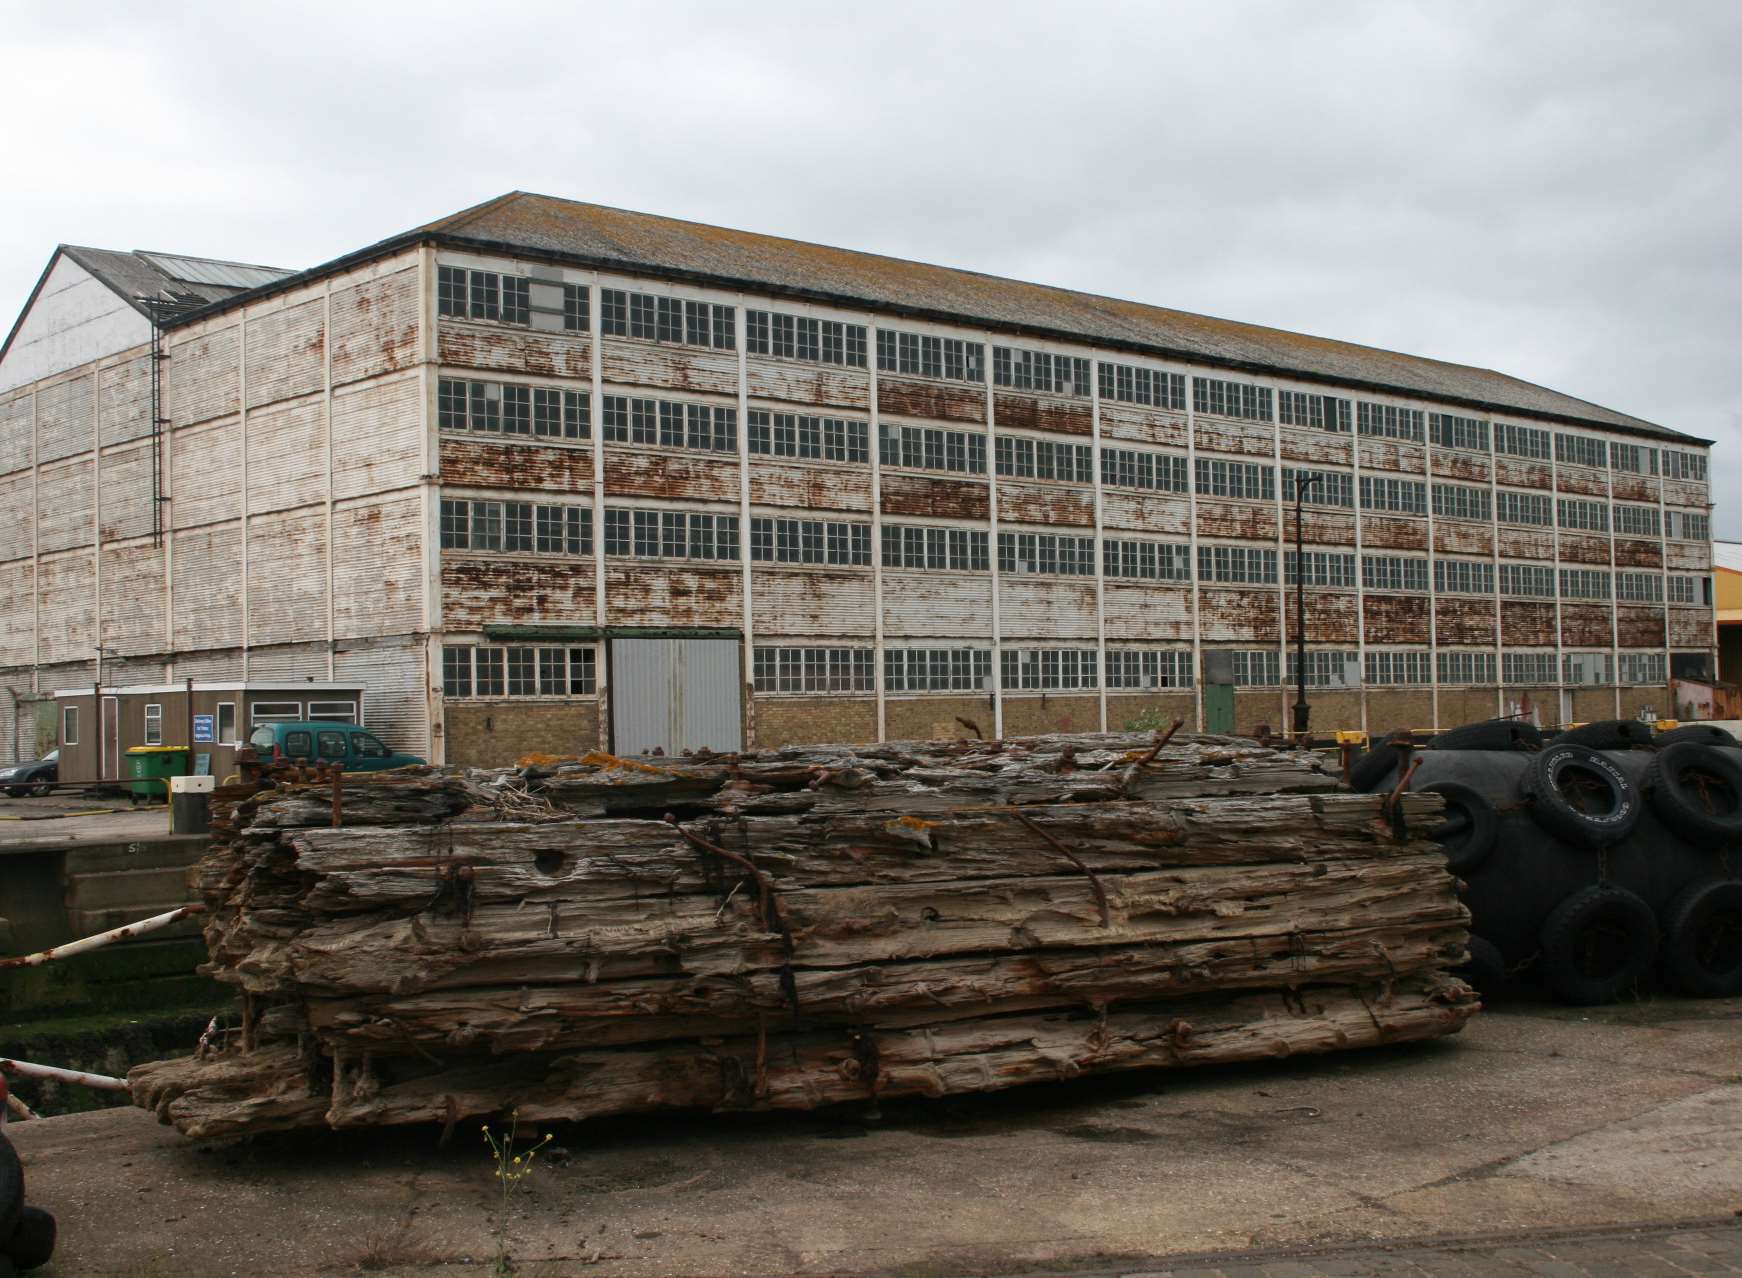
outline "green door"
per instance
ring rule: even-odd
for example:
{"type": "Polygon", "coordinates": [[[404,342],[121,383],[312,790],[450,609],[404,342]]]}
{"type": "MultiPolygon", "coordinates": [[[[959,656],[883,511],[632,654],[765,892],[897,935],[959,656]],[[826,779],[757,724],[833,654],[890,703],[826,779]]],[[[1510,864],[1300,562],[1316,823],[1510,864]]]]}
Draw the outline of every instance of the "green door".
{"type": "Polygon", "coordinates": [[[1212,734],[1233,735],[1235,728],[1234,687],[1230,684],[1206,683],[1203,690],[1204,698],[1205,731],[1212,734]]]}

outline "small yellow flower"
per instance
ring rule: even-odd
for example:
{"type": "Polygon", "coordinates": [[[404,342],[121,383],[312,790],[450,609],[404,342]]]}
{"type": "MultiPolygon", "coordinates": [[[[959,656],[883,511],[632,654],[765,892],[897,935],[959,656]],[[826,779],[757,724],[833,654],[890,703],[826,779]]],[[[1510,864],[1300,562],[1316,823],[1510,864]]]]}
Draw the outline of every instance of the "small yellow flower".
{"type": "Polygon", "coordinates": [[[519,1166],[522,1162],[522,1157],[516,1156],[513,1160],[514,1165],[519,1166]]]}

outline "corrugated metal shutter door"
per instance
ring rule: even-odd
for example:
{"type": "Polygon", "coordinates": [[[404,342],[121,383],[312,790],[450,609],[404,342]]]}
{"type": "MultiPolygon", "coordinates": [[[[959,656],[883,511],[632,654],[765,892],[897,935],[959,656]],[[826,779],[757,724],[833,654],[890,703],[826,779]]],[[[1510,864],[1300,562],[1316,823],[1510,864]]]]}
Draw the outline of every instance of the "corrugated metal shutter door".
{"type": "Polygon", "coordinates": [[[741,643],[728,639],[612,639],[611,644],[612,719],[614,748],[621,755],[647,754],[658,748],[669,756],[704,747],[718,752],[742,749],[740,694],[741,643]]]}

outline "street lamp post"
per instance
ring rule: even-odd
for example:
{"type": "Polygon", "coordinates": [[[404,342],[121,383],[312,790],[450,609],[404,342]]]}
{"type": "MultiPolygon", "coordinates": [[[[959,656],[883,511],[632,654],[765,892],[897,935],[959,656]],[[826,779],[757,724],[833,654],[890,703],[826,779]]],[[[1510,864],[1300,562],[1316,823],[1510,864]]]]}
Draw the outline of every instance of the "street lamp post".
{"type": "Polygon", "coordinates": [[[1293,473],[1295,492],[1296,568],[1297,601],[1296,612],[1296,701],[1293,708],[1293,730],[1297,737],[1305,734],[1309,728],[1310,710],[1306,694],[1304,587],[1305,574],[1303,524],[1303,505],[1305,492],[1314,484],[1322,481],[1324,476],[1318,473],[1306,474],[1298,470],[1293,473]]]}

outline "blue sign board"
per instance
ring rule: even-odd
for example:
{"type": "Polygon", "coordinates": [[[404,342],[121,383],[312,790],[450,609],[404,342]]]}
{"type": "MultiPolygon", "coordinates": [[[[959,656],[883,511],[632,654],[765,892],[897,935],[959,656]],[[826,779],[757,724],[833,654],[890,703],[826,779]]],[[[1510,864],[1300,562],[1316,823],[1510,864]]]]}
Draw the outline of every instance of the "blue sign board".
{"type": "Polygon", "coordinates": [[[215,743],[215,716],[210,714],[195,714],[193,718],[193,742],[198,743],[215,743]]]}

